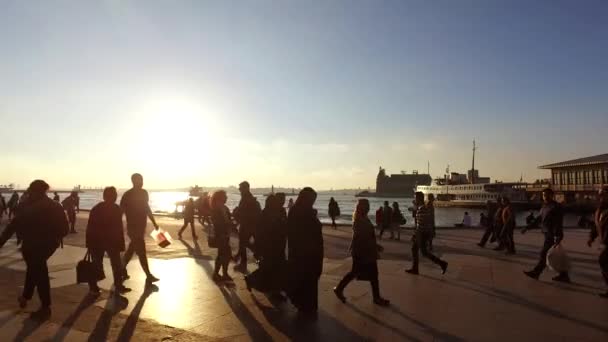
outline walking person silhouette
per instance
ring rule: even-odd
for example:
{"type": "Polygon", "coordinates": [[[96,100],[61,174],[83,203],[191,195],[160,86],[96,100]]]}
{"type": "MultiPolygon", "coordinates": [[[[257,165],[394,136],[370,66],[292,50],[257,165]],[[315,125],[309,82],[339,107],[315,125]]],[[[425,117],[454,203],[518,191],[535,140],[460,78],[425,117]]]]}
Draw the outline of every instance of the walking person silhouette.
{"type": "Polygon", "coordinates": [[[127,234],[131,240],[123,258],[125,280],[129,278],[126,268],[134,253],[137,254],[142,268],[146,275],[146,283],[152,283],[160,280],[150,273],[146,252],[145,239],[147,221],[149,218],[156,229],[160,229],[149,206],[149,196],[147,191],[143,187],[143,175],[136,173],[131,176],[133,187],[125,192],[121,198],[120,205],[126,217],[127,225],[127,234]]]}

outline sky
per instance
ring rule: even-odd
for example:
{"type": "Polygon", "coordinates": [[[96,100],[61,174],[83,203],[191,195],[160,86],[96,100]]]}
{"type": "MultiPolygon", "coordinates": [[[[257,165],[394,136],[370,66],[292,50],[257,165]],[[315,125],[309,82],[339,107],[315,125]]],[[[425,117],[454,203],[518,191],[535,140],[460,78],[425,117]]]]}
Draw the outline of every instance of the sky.
{"type": "Polygon", "coordinates": [[[477,141],[476,167],[482,175],[501,180],[533,180],[550,176],[539,165],[608,152],[608,2],[600,0],[570,1],[395,0],[219,1],[121,1],[36,1],[0,0],[0,184],[13,183],[24,186],[37,177],[47,180],[53,188],[70,188],[75,185],[128,187],[131,172],[143,173],[148,188],[234,185],[247,178],[254,187],[284,186],[289,187],[312,186],[320,189],[374,187],[379,165],[394,173],[430,170],[432,177],[441,177],[446,170],[465,172],[471,167],[472,139],[477,141]]]}

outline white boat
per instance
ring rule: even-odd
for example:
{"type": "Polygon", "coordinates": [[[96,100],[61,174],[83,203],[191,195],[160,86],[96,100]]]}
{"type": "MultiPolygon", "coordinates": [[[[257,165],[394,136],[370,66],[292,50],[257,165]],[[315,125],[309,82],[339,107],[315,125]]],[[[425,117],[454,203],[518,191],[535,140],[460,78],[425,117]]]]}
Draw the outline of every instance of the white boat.
{"type": "Polygon", "coordinates": [[[488,201],[496,202],[500,198],[507,197],[514,206],[522,206],[526,207],[534,205],[529,200],[523,183],[487,183],[469,184],[465,183],[461,184],[449,184],[441,180],[437,180],[428,186],[417,186],[416,190],[425,194],[426,199],[430,193],[434,195],[438,206],[482,207],[486,205],[488,201]]]}
{"type": "Polygon", "coordinates": [[[468,171],[467,175],[449,172],[449,164],[444,179],[439,178],[434,180],[431,185],[424,185],[416,186],[415,190],[425,194],[426,199],[430,193],[435,196],[437,206],[481,207],[486,206],[488,201],[496,202],[501,198],[508,198],[513,205],[518,207],[533,208],[538,206],[538,203],[534,203],[529,200],[526,190],[526,183],[520,182],[499,182],[491,183],[489,177],[479,177],[479,172],[475,168],[475,152],[477,148],[474,140],[473,142],[473,149],[472,168],[468,171]]]}
{"type": "Polygon", "coordinates": [[[13,184],[9,184],[7,185],[0,185],[0,192],[12,192],[14,190],[14,186],[13,184]]]}

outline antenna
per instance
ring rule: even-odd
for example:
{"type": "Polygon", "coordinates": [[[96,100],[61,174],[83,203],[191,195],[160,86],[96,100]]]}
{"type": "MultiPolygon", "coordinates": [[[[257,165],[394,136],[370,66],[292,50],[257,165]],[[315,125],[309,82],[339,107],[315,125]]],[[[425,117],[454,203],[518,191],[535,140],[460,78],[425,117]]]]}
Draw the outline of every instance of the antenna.
{"type": "Polygon", "coordinates": [[[427,174],[431,175],[430,174],[430,161],[427,161],[427,174]]]}
{"type": "Polygon", "coordinates": [[[475,152],[477,148],[476,147],[476,143],[474,139],[473,141],[473,147],[472,152],[473,150],[472,160],[471,179],[470,181],[472,185],[473,184],[475,183],[475,152]]]}

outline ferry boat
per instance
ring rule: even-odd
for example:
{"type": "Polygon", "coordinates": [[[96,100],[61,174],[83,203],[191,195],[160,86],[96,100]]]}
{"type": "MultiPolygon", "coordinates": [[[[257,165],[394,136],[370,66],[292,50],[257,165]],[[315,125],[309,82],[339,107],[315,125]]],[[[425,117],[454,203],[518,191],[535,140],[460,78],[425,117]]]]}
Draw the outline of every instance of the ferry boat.
{"type": "Polygon", "coordinates": [[[190,188],[189,192],[189,196],[194,197],[200,197],[206,194],[203,190],[203,188],[198,186],[199,185],[195,185],[195,186],[190,188]]]}
{"type": "Polygon", "coordinates": [[[5,192],[12,192],[14,190],[14,186],[13,184],[10,184],[6,185],[0,185],[0,193],[5,192]]]}
{"type": "Polygon", "coordinates": [[[468,171],[466,175],[454,172],[450,173],[448,164],[445,179],[436,179],[429,185],[422,185],[416,186],[415,190],[424,193],[426,199],[430,193],[436,197],[435,206],[444,206],[467,207],[471,208],[487,206],[488,201],[496,202],[501,198],[508,198],[514,207],[525,209],[532,209],[540,206],[540,202],[531,201],[526,190],[527,183],[519,182],[499,182],[491,183],[489,177],[479,177],[479,170],[475,170],[475,153],[477,149],[475,140],[473,140],[472,168],[468,171]]]}
{"type": "Polygon", "coordinates": [[[458,184],[449,184],[442,180],[437,180],[428,186],[417,186],[416,190],[425,194],[425,199],[430,194],[434,194],[436,201],[436,206],[475,207],[485,207],[488,201],[496,202],[500,198],[505,197],[509,199],[513,205],[517,207],[530,208],[538,206],[538,204],[531,202],[528,198],[524,183],[515,182],[511,183],[506,183],[498,182],[494,183],[458,184]]]}

